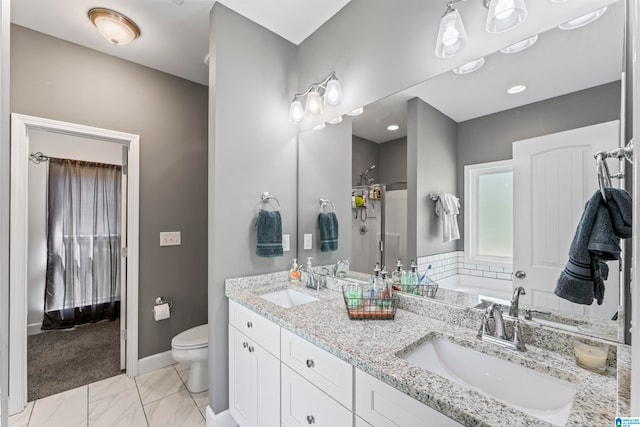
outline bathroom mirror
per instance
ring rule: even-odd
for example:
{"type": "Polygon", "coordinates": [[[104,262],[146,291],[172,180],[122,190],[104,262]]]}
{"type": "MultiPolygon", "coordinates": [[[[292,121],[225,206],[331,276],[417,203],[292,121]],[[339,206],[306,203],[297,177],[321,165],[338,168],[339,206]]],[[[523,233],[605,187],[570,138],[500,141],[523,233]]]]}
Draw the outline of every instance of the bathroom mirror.
{"type": "MultiPolygon", "coordinates": [[[[391,178],[381,177],[394,161],[397,151],[382,149],[390,141],[401,147],[404,139],[405,160],[416,157],[416,147],[407,147],[407,128],[458,140],[465,139],[467,145],[437,146],[419,166],[404,165],[407,182],[407,258],[403,260],[406,269],[409,259],[421,259],[420,272],[431,266],[435,269],[453,265],[462,271],[465,266],[464,254],[463,204],[459,221],[462,240],[444,243],[433,209],[435,205],[422,195],[417,196],[416,186],[431,186],[433,192],[452,192],[464,201],[464,165],[512,158],[510,142],[620,118],[621,92],[620,76],[623,69],[624,2],[610,4],[605,14],[592,24],[572,31],[554,29],[540,35],[536,43],[528,49],[514,54],[496,53],[485,58],[485,65],[474,73],[459,75],[449,72],[365,107],[365,112],[360,116],[353,117],[353,147],[364,142],[379,144],[377,149],[353,149],[353,168],[350,172],[350,181],[339,186],[349,195],[342,202],[351,210],[351,186],[358,183],[359,175],[372,165],[377,166],[367,174],[377,183],[402,180],[402,175],[397,173],[391,178]],[[545,108],[544,100],[555,99],[555,108],[563,108],[582,99],[589,105],[588,112],[564,111],[573,123],[564,126],[557,120],[547,120],[541,115],[523,131],[519,117],[522,105],[536,105],[545,108]],[[448,127],[411,123],[421,111],[444,116],[452,122],[448,127]],[[507,83],[514,85],[521,74],[527,78],[528,90],[515,97],[501,92],[507,83]],[[476,135],[478,118],[484,118],[485,133],[476,135]],[[400,128],[392,135],[385,129],[388,124],[397,124],[400,128]],[[508,143],[484,145],[488,138],[501,139],[508,143]],[[371,133],[379,126],[384,126],[382,138],[371,133]],[[475,134],[478,139],[476,149],[467,149],[475,134]],[[418,170],[431,169],[433,174],[425,178],[418,170]],[[509,116],[514,121],[507,126],[499,121],[509,116]],[[608,111],[609,115],[593,116],[600,114],[597,104],[608,111]],[[578,96],[570,104],[564,96],[578,96]],[[499,135],[502,128],[508,129],[509,135],[499,135]]],[[[594,320],[588,312],[559,315],[555,312],[545,315],[534,313],[533,319],[549,325],[566,323],[573,327],[583,322],[588,325],[577,332],[603,336],[612,340],[611,329],[617,327],[616,321],[594,320]]],[[[306,192],[305,182],[319,182],[326,173],[318,165],[315,176],[306,162],[301,161],[299,195],[306,192]]],[[[351,234],[352,240],[360,235],[363,223],[370,234],[372,228],[359,217],[357,223],[341,225],[341,235],[351,234]]],[[[446,299],[467,306],[478,306],[478,295],[473,291],[466,291],[459,297],[446,299]]],[[[308,135],[317,140],[332,125],[321,131],[308,131],[300,135],[301,153],[308,135]]],[[[349,150],[344,147],[332,147],[330,159],[345,158],[349,150]]],[[[353,244],[347,256],[350,260],[362,253],[362,247],[353,244]]],[[[328,256],[316,264],[332,264],[340,258],[328,256]]],[[[393,269],[394,255],[388,254],[386,262],[389,270],[393,269]]],[[[504,268],[501,273],[510,277],[513,272],[504,268]]],[[[457,284],[450,287],[461,290],[466,286],[457,284]]],[[[335,189],[337,180],[331,178],[331,187],[335,189]]],[[[536,306],[539,311],[552,312],[544,307],[536,306]]],[[[301,250],[298,257],[303,258],[306,251],[301,250]]]]}

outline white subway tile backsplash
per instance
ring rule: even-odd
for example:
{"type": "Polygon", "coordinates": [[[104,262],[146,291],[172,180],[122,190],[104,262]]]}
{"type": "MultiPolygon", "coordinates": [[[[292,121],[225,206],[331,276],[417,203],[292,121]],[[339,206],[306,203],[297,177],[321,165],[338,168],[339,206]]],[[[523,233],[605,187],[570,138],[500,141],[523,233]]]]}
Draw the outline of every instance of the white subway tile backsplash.
{"type": "Polygon", "coordinates": [[[512,276],[511,274],[503,273],[497,273],[497,277],[498,279],[507,280],[512,280],[512,276]]]}
{"type": "Polygon", "coordinates": [[[458,274],[466,275],[470,275],[470,270],[462,268],[459,268],[458,270],[458,274]]]}
{"type": "Polygon", "coordinates": [[[480,264],[477,264],[476,267],[477,270],[485,271],[489,271],[489,266],[480,264]]]}
{"type": "Polygon", "coordinates": [[[464,268],[467,269],[472,270],[476,270],[476,266],[477,265],[473,264],[464,263],[464,268]]]}
{"type": "Polygon", "coordinates": [[[504,268],[502,267],[490,266],[490,271],[498,273],[498,272],[500,273],[504,272],[504,268]]]}
{"type": "Polygon", "coordinates": [[[497,278],[503,280],[512,280],[512,268],[499,267],[465,262],[464,251],[454,251],[445,253],[418,257],[418,271],[429,272],[429,277],[435,280],[458,274],[470,275],[482,277],[497,278]]]}
{"type": "Polygon", "coordinates": [[[497,273],[488,271],[483,271],[482,274],[483,277],[492,278],[497,278],[497,273]]]}
{"type": "Polygon", "coordinates": [[[476,270],[470,270],[470,275],[475,276],[482,276],[482,271],[476,270]]]}

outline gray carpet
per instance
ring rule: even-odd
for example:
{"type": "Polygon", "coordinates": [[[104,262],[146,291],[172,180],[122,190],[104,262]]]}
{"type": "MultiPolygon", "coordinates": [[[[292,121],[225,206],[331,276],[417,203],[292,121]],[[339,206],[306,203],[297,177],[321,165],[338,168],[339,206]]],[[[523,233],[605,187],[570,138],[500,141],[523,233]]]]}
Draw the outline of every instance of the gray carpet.
{"type": "Polygon", "coordinates": [[[47,331],[37,335],[28,336],[27,361],[27,370],[28,400],[31,401],[48,396],[120,374],[120,323],[119,319],[115,321],[104,321],[94,324],[88,324],[77,327],[72,330],[59,330],[47,331]]]}

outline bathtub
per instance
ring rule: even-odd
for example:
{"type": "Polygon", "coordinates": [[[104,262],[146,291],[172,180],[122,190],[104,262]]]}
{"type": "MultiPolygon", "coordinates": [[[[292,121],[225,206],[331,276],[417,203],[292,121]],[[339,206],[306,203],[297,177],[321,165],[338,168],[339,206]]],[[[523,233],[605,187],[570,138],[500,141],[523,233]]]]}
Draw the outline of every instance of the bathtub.
{"type": "Polygon", "coordinates": [[[460,292],[479,295],[478,301],[483,300],[490,300],[505,305],[510,305],[510,301],[513,293],[513,285],[512,281],[477,276],[465,275],[454,275],[436,281],[440,287],[460,292]]]}

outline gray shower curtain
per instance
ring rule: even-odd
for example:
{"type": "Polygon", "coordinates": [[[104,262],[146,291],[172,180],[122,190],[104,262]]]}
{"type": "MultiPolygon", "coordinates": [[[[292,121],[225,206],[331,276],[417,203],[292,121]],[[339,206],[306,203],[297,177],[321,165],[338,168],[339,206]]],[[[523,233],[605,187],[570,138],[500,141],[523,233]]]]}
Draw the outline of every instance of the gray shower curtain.
{"type": "Polygon", "coordinates": [[[43,329],[56,329],[69,328],[79,324],[96,322],[105,319],[115,320],[119,316],[120,301],[121,166],[62,159],[51,158],[49,162],[48,199],[47,261],[43,329]]]}

